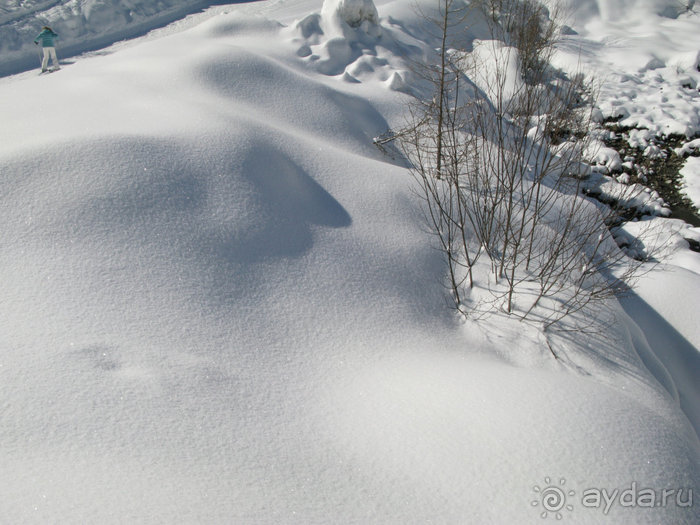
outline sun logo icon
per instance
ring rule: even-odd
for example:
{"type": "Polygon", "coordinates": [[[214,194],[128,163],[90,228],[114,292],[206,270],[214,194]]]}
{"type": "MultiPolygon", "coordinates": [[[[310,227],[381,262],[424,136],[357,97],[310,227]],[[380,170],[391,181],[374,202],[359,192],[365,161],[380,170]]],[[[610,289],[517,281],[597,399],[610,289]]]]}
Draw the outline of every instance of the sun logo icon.
{"type": "Polygon", "coordinates": [[[563,518],[562,510],[573,511],[573,505],[567,503],[567,496],[574,496],[576,491],[570,490],[567,492],[564,487],[566,482],[565,478],[560,478],[558,487],[550,478],[544,477],[545,487],[543,488],[537,485],[533,487],[533,491],[539,495],[538,499],[531,502],[532,507],[537,507],[541,505],[544,510],[539,516],[545,520],[551,513],[558,521],[563,518]]]}

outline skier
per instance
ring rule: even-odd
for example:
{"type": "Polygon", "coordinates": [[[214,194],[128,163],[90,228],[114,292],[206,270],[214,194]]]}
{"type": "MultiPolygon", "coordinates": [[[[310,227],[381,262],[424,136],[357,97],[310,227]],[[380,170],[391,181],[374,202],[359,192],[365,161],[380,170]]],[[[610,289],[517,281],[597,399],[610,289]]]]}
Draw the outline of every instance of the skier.
{"type": "Polygon", "coordinates": [[[43,49],[42,73],[47,71],[48,63],[50,56],[55,70],[60,69],[59,62],[56,54],[55,45],[55,40],[58,36],[50,27],[44,26],[41,31],[34,40],[34,44],[38,45],[40,41],[43,49]]]}

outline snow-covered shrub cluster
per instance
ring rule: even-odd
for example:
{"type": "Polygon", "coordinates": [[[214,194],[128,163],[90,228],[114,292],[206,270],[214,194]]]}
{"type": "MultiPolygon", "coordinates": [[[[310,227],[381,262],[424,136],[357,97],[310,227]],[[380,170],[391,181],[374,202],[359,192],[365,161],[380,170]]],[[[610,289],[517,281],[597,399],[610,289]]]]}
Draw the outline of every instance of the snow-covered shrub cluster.
{"type": "MultiPolygon", "coordinates": [[[[594,131],[602,146],[591,157],[593,171],[611,176],[603,188],[610,189],[616,184],[644,184],[661,195],[655,204],[649,202],[629,213],[661,213],[664,217],[670,212],[691,221],[700,221],[700,216],[692,204],[698,177],[691,146],[700,135],[700,33],[698,29],[698,8],[693,1],[657,0],[583,0],[566,2],[575,31],[564,36],[556,56],[557,64],[581,68],[597,79],[596,102],[593,119],[597,126],[594,131]]],[[[604,199],[614,200],[614,194],[629,191],[619,187],[604,199]]]]}
{"type": "Polygon", "coordinates": [[[354,83],[369,80],[383,82],[389,89],[400,90],[405,87],[406,72],[404,62],[399,57],[408,55],[406,51],[392,36],[390,28],[383,28],[377,10],[372,0],[324,0],[320,13],[312,13],[296,23],[292,31],[292,41],[297,47],[296,52],[314,69],[322,74],[331,76],[342,75],[343,80],[354,83]],[[390,33],[389,38],[384,38],[385,31],[390,33]]]}
{"type": "MultiPolygon", "coordinates": [[[[585,106],[586,80],[574,74],[571,78],[549,66],[555,40],[547,24],[534,26],[535,35],[521,33],[522,39],[509,38],[519,33],[520,25],[545,16],[539,3],[515,2],[486,2],[465,12],[459,4],[441,3],[439,17],[431,20],[440,30],[438,57],[417,74],[432,83],[432,91],[413,106],[409,123],[394,134],[408,161],[424,202],[425,215],[445,258],[449,285],[456,308],[465,315],[505,312],[521,319],[532,319],[548,329],[593,302],[617,295],[629,275],[626,268],[618,280],[601,277],[615,267],[623,266],[626,258],[615,245],[607,229],[607,213],[582,193],[581,169],[589,140],[589,123],[585,106]],[[487,25],[491,38],[473,39],[468,50],[463,44],[455,50],[449,38],[450,27],[457,27],[478,9],[488,18],[492,6],[500,9],[487,25]],[[529,49],[532,38],[543,40],[529,49]]],[[[615,170],[622,162],[613,150],[596,153],[599,162],[615,170]]]]}
{"type": "Polygon", "coordinates": [[[372,0],[324,0],[321,12],[321,15],[326,25],[334,24],[340,26],[346,24],[350,27],[356,29],[360,28],[365,32],[376,31],[379,24],[379,18],[377,10],[372,0]]]}
{"type": "Polygon", "coordinates": [[[625,73],[615,76],[601,89],[599,106],[604,118],[617,120],[619,125],[646,130],[649,137],[656,135],[680,135],[691,138],[700,133],[700,94],[697,88],[700,83],[700,71],[697,70],[696,57],[688,62],[682,61],[666,65],[657,65],[650,68],[645,66],[642,71],[635,74],[625,73]]]}

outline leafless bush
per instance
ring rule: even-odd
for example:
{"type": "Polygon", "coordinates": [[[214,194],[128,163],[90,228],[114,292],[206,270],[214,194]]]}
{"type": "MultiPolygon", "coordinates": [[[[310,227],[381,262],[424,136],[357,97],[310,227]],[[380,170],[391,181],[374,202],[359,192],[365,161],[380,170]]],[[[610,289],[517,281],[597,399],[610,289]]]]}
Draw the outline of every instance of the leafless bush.
{"type": "Polygon", "coordinates": [[[557,4],[553,4],[552,11],[538,0],[473,0],[471,5],[487,14],[490,28],[493,37],[497,38],[518,51],[518,58],[526,81],[537,82],[538,78],[549,63],[560,28],[558,21],[562,18],[562,13],[557,4]]]}
{"type": "Polygon", "coordinates": [[[590,91],[582,75],[570,77],[548,66],[556,38],[556,26],[547,10],[535,0],[481,0],[476,8],[486,15],[493,39],[476,43],[471,53],[449,46],[448,31],[466,20],[454,0],[440,0],[439,16],[434,21],[441,30],[438,65],[425,68],[421,76],[431,81],[435,93],[429,100],[417,102],[411,110],[407,125],[394,136],[410,164],[425,204],[426,215],[447,261],[450,287],[457,308],[468,316],[476,306],[470,296],[475,287],[489,291],[488,309],[497,308],[522,319],[535,320],[547,328],[596,301],[620,294],[639,270],[641,262],[631,260],[616,246],[605,224],[617,212],[583,196],[581,184],[587,170],[581,159],[589,146],[590,100],[585,100],[590,91]],[[480,281],[475,271],[480,265],[489,269],[480,281]]]}

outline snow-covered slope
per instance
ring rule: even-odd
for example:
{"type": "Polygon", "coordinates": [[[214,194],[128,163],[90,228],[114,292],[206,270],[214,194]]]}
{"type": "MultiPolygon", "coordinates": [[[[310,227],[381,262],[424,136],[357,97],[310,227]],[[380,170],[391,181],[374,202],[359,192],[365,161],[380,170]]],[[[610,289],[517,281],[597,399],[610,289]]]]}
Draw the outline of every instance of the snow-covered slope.
{"type": "Polygon", "coordinates": [[[213,5],[232,3],[202,0],[122,0],[118,1],[100,0],[0,0],[0,74],[14,73],[35,67],[37,63],[37,52],[33,44],[34,38],[44,25],[50,25],[60,36],[57,45],[60,56],[71,56],[90,50],[102,48],[116,41],[143,35],[150,30],[180,19],[186,15],[213,5]]]}
{"type": "MultiPolygon", "coordinates": [[[[581,70],[596,77],[601,119],[618,119],[619,125],[631,129],[629,140],[633,147],[648,148],[654,155],[655,138],[669,136],[683,137],[688,142],[682,155],[686,158],[695,148],[693,140],[700,135],[700,11],[694,1],[662,0],[587,0],[564,2],[567,19],[578,33],[565,36],[560,47],[559,63],[581,70]]],[[[700,183],[700,166],[696,158],[688,157],[681,173],[684,180],[684,192],[696,208],[700,208],[700,195],[696,189],[700,183]]]]}
{"type": "Polygon", "coordinates": [[[559,0],[556,2],[565,7],[567,16],[578,28],[582,28],[603,22],[622,26],[629,22],[637,22],[648,23],[658,17],[676,19],[680,15],[688,12],[692,12],[695,5],[695,0],[559,0]]]}
{"type": "Polygon", "coordinates": [[[561,49],[570,53],[569,60],[587,72],[595,74],[603,84],[600,97],[605,118],[623,116],[622,125],[645,126],[651,134],[658,132],[679,134],[691,137],[700,132],[700,122],[698,86],[700,82],[700,33],[697,29],[700,19],[696,10],[686,8],[694,3],[675,0],[587,0],[565,3],[566,18],[579,34],[566,36],[561,49]]]}
{"type": "Polygon", "coordinates": [[[537,523],[560,512],[572,523],[696,523],[699,512],[682,504],[700,481],[700,446],[680,406],[673,380],[656,360],[638,326],[614,303],[604,315],[611,325],[594,334],[565,334],[550,341],[562,358],[554,361],[538,330],[504,318],[458,323],[444,301],[442,263],[425,228],[409,175],[372,147],[372,138],[400,121],[408,97],[400,91],[408,76],[398,50],[426,51],[432,44],[420,29],[423,22],[404,2],[377,3],[379,21],[366,9],[352,25],[319,0],[289,4],[269,2],[213,10],[189,19],[189,30],[164,32],[81,59],[46,77],[30,72],[0,80],[0,276],[0,509],[0,521],[10,523],[537,523]],[[581,502],[584,489],[622,491],[634,486],[681,493],[655,508],[613,502],[593,509],[581,502]],[[561,487],[570,507],[554,508],[544,492],[561,487]]]}

